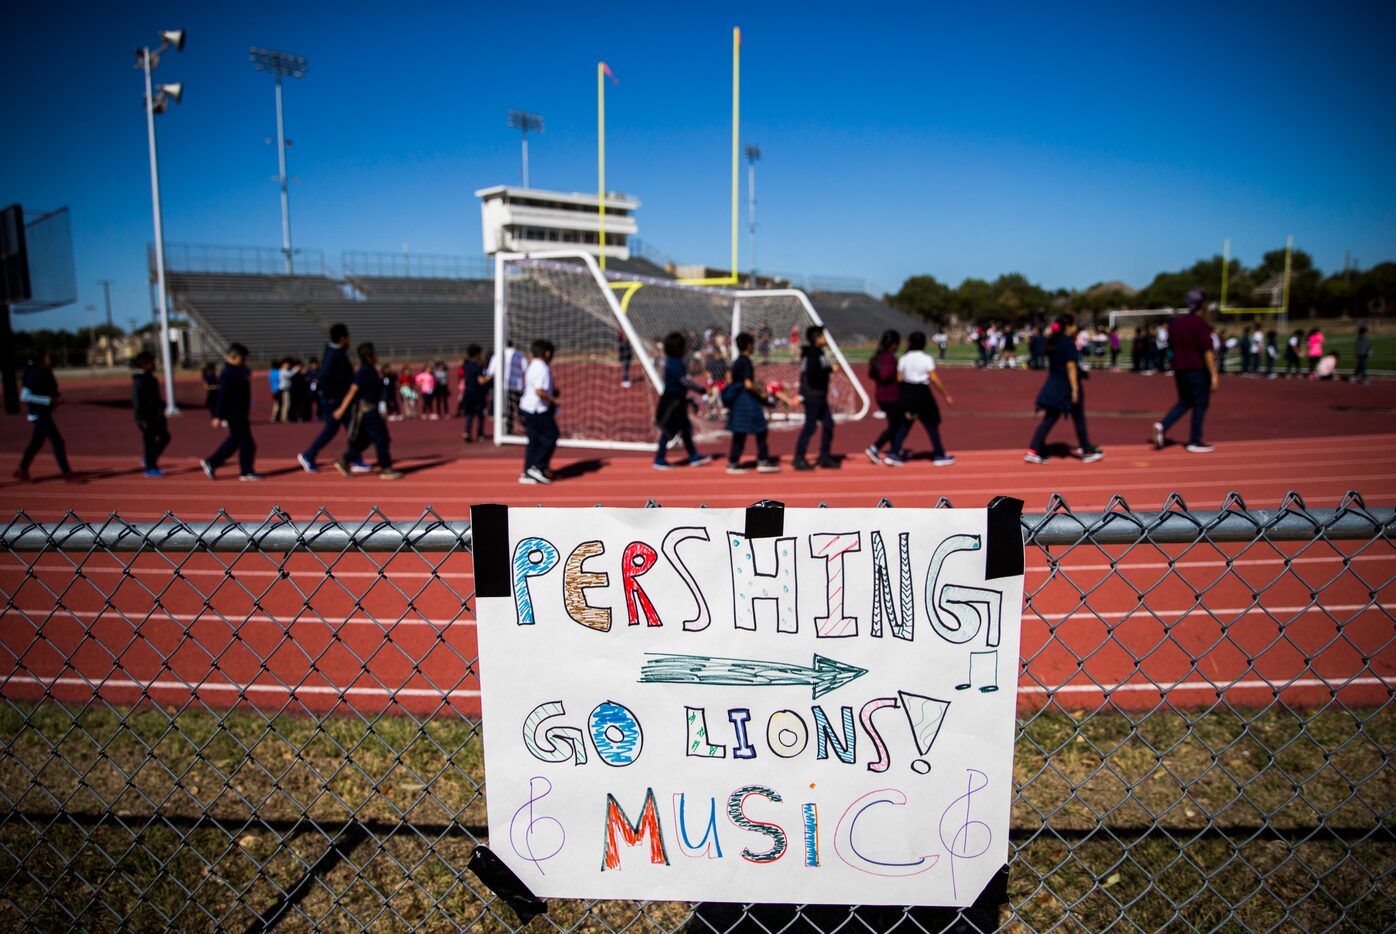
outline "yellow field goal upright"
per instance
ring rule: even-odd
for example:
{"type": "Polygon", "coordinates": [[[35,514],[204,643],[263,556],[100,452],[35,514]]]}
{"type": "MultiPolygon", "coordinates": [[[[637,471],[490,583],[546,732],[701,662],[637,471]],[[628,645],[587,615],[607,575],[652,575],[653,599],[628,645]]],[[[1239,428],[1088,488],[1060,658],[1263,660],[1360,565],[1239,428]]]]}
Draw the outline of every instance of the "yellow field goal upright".
{"type": "Polygon", "coordinates": [[[1293,235],[1286,237],[1284,270],[1283,274],[1281,304],[1277,307],[1256,307],[1252,308],[1230,307],[1227,302],[1228,286],[1230,239],[1224,240],[1221,290],[1219,312],[1225,314],[1277,314],[1283,317],[1287,316],[1289,300],[1293,235]]]}

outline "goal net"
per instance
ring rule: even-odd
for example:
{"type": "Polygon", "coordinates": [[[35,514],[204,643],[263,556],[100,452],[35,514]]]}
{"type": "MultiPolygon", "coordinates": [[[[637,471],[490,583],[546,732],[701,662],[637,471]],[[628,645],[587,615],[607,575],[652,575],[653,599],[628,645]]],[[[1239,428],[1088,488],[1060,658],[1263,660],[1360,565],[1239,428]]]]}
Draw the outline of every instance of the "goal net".
{"type": "MultiPolygon", "coordinates": [[[[525,354],[536,339],[554,344],[553,375],[560,398],[557,412],[561,445],[621,449],[652,449],[657,437],[653,416],[662,386],[663,338],[675,330],[686,335],[689,349],[684,361],[689,377],[708,390],[692,417],[696,439],[717,437],[724,431],[726,416],[719,397],[735,352],[734,335],[746,331],[757,340],[753,358],[757,380],[786,398],[767,411],[772,428],[801,424],[798,347],[808,326],[823,323],[805,295],[797,290],[748,290],[686,285],[670,280],[602,273],[593,257],[580,253],[520,256],[500,253],[496,258],[496,354],[503,354],[508,342],[525,354]]],[[[828,351],[841,369],[831,377],[829,400],[837,420],[862,418],[870,406],[865,391],[849,374],[848,363],[830,335],[828,351]]],[[[522,443],[527,441],[505,383],[497,379],[493,392],[496,443],[522,443]]]]}

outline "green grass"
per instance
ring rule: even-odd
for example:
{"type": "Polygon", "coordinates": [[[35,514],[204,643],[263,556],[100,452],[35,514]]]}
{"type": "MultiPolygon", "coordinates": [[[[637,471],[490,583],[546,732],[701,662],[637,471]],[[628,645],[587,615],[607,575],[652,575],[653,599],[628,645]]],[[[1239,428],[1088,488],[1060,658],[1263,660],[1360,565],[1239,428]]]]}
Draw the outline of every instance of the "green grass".
{"type": "MultiPolygon", "coordinates": [[[[514,926],[513,914],[464,869],[485,823],[480,726],[460,719],[266,717],[256,713],[9,705],[0,710],[0,784],[11,812],[0,826],[0,917],[15,929],[77,926],[89,930],[246,927],[272,908],[347,827],[343,858],[318,873],[284,927],[355,930],[363,923],[394,929],[423,924],[505,932],[514,926]]],[[[1059,713],[1036,713],[1019,725],[1008,924],[1094,930],[1122,923],[1130,929],[1270,927],[1388,929],[1396,924],[1396,843],[1392,842],[1396,778],[1388,751],[1396,746],[1396,720],[1389,711],[1245,712],[1220,709],[1202,714],[1167,710],[1142,718],[1107,711],[1081,718],[1059,713]],[[1348,830],[1349,840],[1312,830],[1319,825],[1348,830]]],[[[678,929],[689,915],[686,903],[552,901],[551,921],[581,931],[678,929]]]]}

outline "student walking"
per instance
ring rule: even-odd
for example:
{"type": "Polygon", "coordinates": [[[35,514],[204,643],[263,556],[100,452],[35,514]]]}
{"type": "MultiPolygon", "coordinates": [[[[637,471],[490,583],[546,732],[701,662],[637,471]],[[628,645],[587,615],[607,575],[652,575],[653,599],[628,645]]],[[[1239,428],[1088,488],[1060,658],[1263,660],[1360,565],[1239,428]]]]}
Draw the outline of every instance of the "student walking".
{"type": "Polygon", "coordinates": [[[1360,382],[1365,385],[1370,382],[1367,369],[1368,361],[1371,351],[1371,342],[1368,336],[1368,326],[1361,326],[1358,331],[1354,347],[1356,364],[1350,380],[1354,382],[1360,382]]]}
{"type": "Polygon", "coordinates": [[[1153,427],[1154,446],[1160,450],[1166,447],[1166,430],[1191,409],[1191,427],[1186,450],[1192,453],[1204,454],[1213,452],[1214,447],[1204,439],[1203,428],[1211,393],[1220,388],[1211,328],[1203,318],[1204,296],[1202,290],[1192,290],[1187,296],[1189,312],[1174,319],[1172,331],[1175,379],[1178,401],[1153,427]]]}
{"type": "Polygon", "coordinates": [[[23,377],[21,399],[27,406],[26,419],[32,426],[31,438],[22,455],[20,463],[14,474],[17,479],[28,482],[31,478],[29,469],[38,452],[46,441],[51,444],[56,462],[64,479],[75,483],[80,479],[71,469],[67,460],[65,442],[54,421],[53,411],[61,399],[56,380],[52,370],[52,358],[46,351],[30,360],[23,377]]]}
{"type": "Polygon", "coordinates": [[[1307,352],[1309,364],[1309,374],[1311,379],[1315,377],[1315,371],[1318,364],[1324,355],[1323,346],[1325,338],[1321,330],[1316,327],[1307,332],[1307,352]]]}
{"type": "MultiPolygon", "coordinates": [[[[765,387],[756,381],[752,357],[754,338],[750,333],[742,332],[735,338],[739,355],[732,365],[729,380],[722,393],[723,401],[728,407],[727,429],[732,433],[727,469],[728,474],[743,474],[749,471],[741,462],[747,436],[754,435],[757,452],[756,468],[758,472],[767,473],[778,472],[780,468],[778,463],[770,457],[768,446],[768,425],[764,409],[767,399],[765,387]]],[[[792,328],[792,347],[799,347],[799,331],[792,328]]]]}
{"type": "Polygon", "coordinates": [[[154,376],[155,362],[153,354],[148,351],[140,351],[131,363],[134,367],[132,397],[134,419],[142,437],[144,475],[149,478],[160,478],[165,475],[159,467],[159,458],[170,442],[171,438],[158,380],[154,376]]]}
{"type": "Polygon", "coordinates": [[[793,462],[794,469],[805,471],[815,468],[806,458],[808,445],[818,427],[820,430],[820,446],[817,465],[822,468],[836,468],[840,465],[831,457],[832,442],[835,425],[828,399],[830,376],[839,368],[827,352],[827,337],[822,326],[812,325],[806,329],[804,346],[802,350],[799,391],[804,410],[804,423],[797,439],[793,462]]]}
{"type": "Polygon", "coordinates": [[[528,442],[525,451],[524,469],[518,480],[524,484],[550,484],[553,480],[550,464],[559,436],[555,410],[559,397],[554,383],[550,364],[556,349],[550,341],[540,339],[533,342],[530,349],[530,358],[524,372],[523,391],[519,405],[528,442]]]}
{"type": "Polygon", "coordinates": [[[663,372],[663,390],[656,407],[655,423],[660,433],[653,465],[654,469],[667,470],[675,466],[667,461],[667,449],[672,439],[679,438],[688,456],[683,462],[689,466],[702,466],[712,461],[712,456],[699,454],[693,440],[690,416],[690,392],[703,396],[706,390],[688,375],[684,362],[687,351],[687,340],[682,333],[673,332],[664,337],[663,346],[665,357],[663,372]]]}
{"type": "Polygon", "coordinates": [[[515,348],[513,340],[507,340],[503,355],[492,355],[484,374],[492,380],[497,378],[505,380],[505,398],[504,433],[509,434],[517,434],[520,417],[520,404],[523,392],[526,361],[523,353],[515,348]]]}
{"type": "Polygon", "coordinates": [[[1286,349],[1286,364],[1285,377],[1289,378],[1299,375],[1301,368],[1300,346],[1303,336],[1302,330],[1296,328],[1288,339],[1286,349]]]}
{"type": "Polygon", "coordinates": [[[384,383],[378,370],[375,348],[372,343],[363,343],[357,348],[360,364],[344,397],[333,414],[336,420],[346,422],[348,442],[345,452],[334,466],[344,476],[350,476],[354,465],[370,444],[374,445],[381,480],[397,480],[403,476],[402,472],[393,468],[388,427],[379,408],[385,393],[384,383]]]}
{"type": "Polygon", "coordinates": [[[466,356],[462,370],[462,393],[461,406],[465,421],[463,439],[467,443],[485,439],[485,419],[486,401],[488,396],[486,387],[490,381],[486,375],[482,360],[482,348],[476,344],[472,344],[467,347],[466,356]]]}
{"type": "Polygon", "coordinates": [[[946,453],[939,432],[941,415],[932,391],[932,387],[942,395],[949,406],[955,403],[935,372],[936,366],[934,359],[925,352],[926,335],[917,330],[908,336],[908,350],[898,362],[898,374],[901,385],[900,404],[902,415],[898,430],[893,440],[891,451],[882,461],[889,466],[903,466],[902,451],[913,422],[920,421],[932,444],[932,462],[934,467],[946,467],[954,464],[956,458],[946,453]]]}
{"type": "Polygon", "coordinates": [[[235,452],[238,454],[240,473],[239,479],[243,481],[257,481],[263,478],[255,472],[256,444],[250,428],[251,392],[250,372],[246,366],[247,348],[239,343],[232,343],[225,354],[225,364],[219,376],[219,391],[212,423],[215,427],[226,426],[229,436],[211,455],[199,462],[201,467],[210,480],[215,479],[217,469],[235,452]]]}
{"type": "Polygon", "coordinates": [[[349,333],[347,326],[337,322],[330,329],[329,340],[323,353],[318,375],[318,393],[324,426],[306,450],[297,455],[297,461],[306,473],[317,473],[316,456],[337,434],[343,422],[333,415],[347,394],[354,378],[354,369],[348,357],[349,333]]]}
{"type": "Polygon", "coordinates": [[[1051,326],[1047,341],[1048,375],[1035,401],[1035,410],[1044,414],[1032,438],[1024,459],[1026,463],[1041,464],[1048,460],[1043,452],[1047,436],[1061,417],[1068,416],[1073,420],[1079,446],[1075,453],[1085,464],[1103,459],[1103,451],[1091,443],[1087,426],[1083,383],[1088,372],[1081,367],[1075,339],[1078,329],[1073,315],[1063,313],[1051,326]]]}
{"type": "MultiPolygon", "coordinates": [[[[877,349],[869,362],[869,377],[874,385],[874,400],[886,417],[886,427],[864,452],[873,464],[883,464],[881,449],[894,441],[900,429],[903,417],[900,401],[901,389],[898,373],[897,351],[900,346],[900,334],[895,330],[889,329],[882,334],[877,349]]],[[[896,449],[891,449],[888,453],[897,454],[896,449]]]]}
{"type": "Polygon", "coordinates": [[[1275,367],[1278,356],[1278,336],[1277,331],[1272,329],[1265,334],[1264,343],[1266,366],[1265,375],[1267,379],[1275,379],[1279,376],[1275,371],[1275,367]]]}

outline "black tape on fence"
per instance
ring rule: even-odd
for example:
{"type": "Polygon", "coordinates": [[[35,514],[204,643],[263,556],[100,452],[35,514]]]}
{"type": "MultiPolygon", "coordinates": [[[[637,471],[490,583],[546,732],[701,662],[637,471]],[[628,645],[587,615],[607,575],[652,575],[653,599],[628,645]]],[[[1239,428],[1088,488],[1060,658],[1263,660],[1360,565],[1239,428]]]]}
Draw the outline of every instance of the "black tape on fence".
{"type": "Polygon", "coordinates": [[[476,593],[478,597],[509,597],[511,592],[508,513],[508,506],[499,504],[475,504],[470,508],[472,544],[476,593]]]}
{"type": "Polygon", "coordinates": [[[547,913],[547,903],[533,894],[522,880],[486,846],[479,845],[474,848],[468,867],[492,893],[505,901],[515,912],[522,927],[538,915],[547,913]]]}
{"type": "Polygon", "coordinates": [[[764,500],[747,507],[745,515],[745,538],[750,539],[780,537],[783,533],[784,504],[776,501],[764,500]]]}
{"type": "Polygon", "coordinates": [[[1024,504],[1022,500],[1001,496],[997,496],[989,503],[987,509],[987,547],[985,551],[985,579],[989,580],[1024,575],[1024,548],[1020,521],[1024,504]]]}

